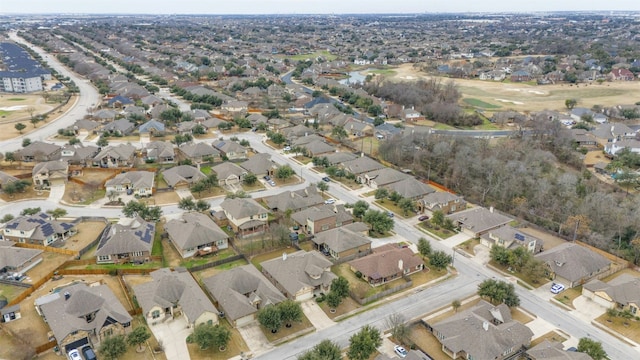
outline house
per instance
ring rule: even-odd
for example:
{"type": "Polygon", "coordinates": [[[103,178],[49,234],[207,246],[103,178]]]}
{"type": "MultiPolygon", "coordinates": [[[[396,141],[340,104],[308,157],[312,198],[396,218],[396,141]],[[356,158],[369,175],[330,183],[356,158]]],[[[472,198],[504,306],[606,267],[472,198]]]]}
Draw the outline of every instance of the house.
{"type": "Polygon", "coordinates": [[[434,324],[429,324],[427,320],[423,320],[442,346],[442,351],[454,359],[493,359],[500,360],[517,358],[530,344],[533,333],[528,327],[512,319],[509,307],[504,304],[494,306],[482,299],[478,304],[467,310],[458,313],[434,324]]]}
{"type": "Polygon", "coordinates": [[[391,168],[384,167],[384,168],[366,173],[361,175],[357,176],[356,180],[367,185],[373,189],[376,189],[380,187],[384,187],[393,183],[410,178],[410,175],[391,168]]]}
{"type": "Polygon", "coordinates": [[[180,158],[184,160],[189,159],[195,164],[200,164],[208,162],[215,162],[221,160],[221,155],[220,151],[216,149],[212,146],[203,142],[198,143],[189,143],[181,144],[178,148],[178,154],[180,158]]]}
{"type": "Polygon", "coordinates": [[[595,136],[583,129],[569,129],[571,138],[573,142],[582,147],[593,147],[597,146],[597,142],[595,136]]]}
{"type": "Polygon", "coordinates": [[[2,171],[0,171],[0,190],[6,185],[13,182],[18,181],[19,181],[19,179],[2,171]]]}
{"type": "Polygon", "coordinates": [[[61,351],[67,353],[71,350],[88,345],[97,348],[103,340],[110,336],[125,335],[130,332],[132,318],[109,287],[103,284],[95,286],[90,286],[83,282],[77,282],[64,287],[60,291],[46,295],[35,300],[36,309],[43,319],[49,326],[61,351]]]}
{"type": "Polygon", "coordinates": [[[640,141],[633,139],[627,140],[616,141],[612,143],[605,145],[604,151],[608,154],[612,155],[616,155],[620,151],[626,148],[630,151],[634,153],[640,153],[640,141]]]}
{"type": "Polygon", "coordinates": [[[80,119],[75,122],[69,129],[73,130],[76,135],[84,136],[88,136],[89,134],[94,132],[101,124],[98,122],[91,120],[84,119],[80,119]]]}
{"type": "Polygon", "coordinates": [[[43,212],[40,212],[33,215],[27,216],[21,216],[5,223],[2,231],[3,239],[20,243],[37,244],[37,245],[48,246],[59,240],[64,240],[76,234],[76,229],[73,223],[64,222],[52,219],[49,215],[43,212]]]}
{"type": "Polygon", "coordinates": [[[105,122],[114,121],[117,115],[118,114],[114,111],[109,109],[100,109],[102,110],[98,110],[93,113],[93,118],[104,123],[105,122]]]}
{"type": "Polygon", "coordinates": [[[511,74],[510,78],[512,82],[525,82],[533,79],[532,78],[531,74],[527,71],[523,70],[517,70],[519,71],[515,71],[511,74]]]}
{"type": "Polygon", "coordinates": [[[151,119],[143,124],[138,128],[139,134],[142,136],[151,136],[151,137],[159,135],[164,134],[165,130],[165,124],[155,119],[151,119]]]}
{"type": "Polygon", "coordinates": [[[583,118],[588,117],[592,118],[595,114],[594,112],[587,108],[577,107],[572,109],[571,110],[570,115],[573,120],[578,121],[583,121],[583,118]]]}
{"type": "Polygon", "coordinates": [[[93,164],[102,168],[127,167],[132,167],[134,163],[136,148],[129,144],[120,144],[116,146],[108,146],[102,149],[93,159],[93,164]]]}
{"type": "Polygon", "coordinates": [[[603,124],[597,125],[595,129],[592,130],[592,134],[596,137],[599,143],[604,146],[615,141],[634,139],[636,136],[636,131],[630,128],[626,125],[622,123],[617,123],[613,124],[603,124]]]}
{"type": "Polygon", "coordinates": [[[247,159],[248,150],[244,147],[234,141],[226,140],[217,140],[212,143],[213,147],[217,149],[229,160],[242,160],[247,159]]]}
{"type": "Polygon", "coordinates": [[[316,140],[299,146],[306,149],[308,157],[318,157],[323,155],[332,153],[336,151],[336,148],[324,142],[325,141],[316,140]]]}
{"type": "Polygon", "coordinates": [[[265,197],[263,201],[271,211],[276,211],[285,212],[289,210],[295,213],[296,212],[313,206],[317,206],[324,203],[323,197],[319,194],[316,185],[311,185],[306,188],[295,191],[285,191],[272,196],[265,197]]]}
{"type": "Polygon", "coordinates": [[[259,153],[252,156],[247,160],[238,164],[249,173],[254,174],[256,177],[261,178],[265,176],[270,176],[274,174],[278,167],[276,163],[271,160],[271,155],[266,153],[259,153]]]}
{"type": "Polygon", "coordinates": [[[119,95],[113,97],[107,101],[107,105],[113,108],[121,108],[124,106],[135,104],[133,100],[127,97],[119,95]]]}
{"type": "Polygon", "coordinates": [[[59,160],[54,161],[40,162],[35,165],[32,170],[32,179],[35,187],[41,189],[49,189],[53,186],[58,185],[63,185],[67,183],[69,172],[69,166],[67,162],[59,160]]]}
{"type": "Polygon", "coordinates": [[[42,261],[42,256],[43,250],[17,247],[13,246],[16,242],[10,241],[0,240],[0,274],[9,273],[16,273],[23,274],[34,267],[42,261]]]}
{"type": "Polygon", "coordinates": [[[330,166],[339,164],[356,159],[359,157],[355,154],[348,152],[342,152],[338,151],[336,152],[324,155],[323,154],[323,158],[326,158],[330,166]]]}
{"type": "Polygon", "coordinates": [[[617,81],[633,81],[635,77],[633,73],[629,70],[624,68],[617,68],[619,69],[614,69],[609,73],[608,77],[610,80],[617,81]]]}
{"type": "Polygon", "coordinates": [[[0,309],[0,323],[6,323],[17,320],[21,318],[20,306],[21,305],[17,304],[16,305],[4,307],[0,309]]]}
{"type": "Polygon", "coordinates": [[[215,166],[211,167],[211,170],[216,173],[218,180],[219,185],[225,185],[238,184],[242,182],[244,178],[247,174],[247,171],[238,165],[234,163],[228,162],[224,162],[215,166]]]}
{"type": "Polygon", "coordinates": [[[587,354],[582,352],[563,350],[563,344],[559,342],[551,342],[545,339],[537,345],[527,350],[525,356],[526,360],[593,360],[592,357],[587,354]]]}
{"type": "Polygon", "coordinates": [[[391,193],[395,192],[399,194],[404,198],[415,200],[422,198],[428,194],[435,192],[435,189],[429,185],[422,182],[418,180],[413,177],[406,177],[405,179],[395,182],[394,182],[384,187],[391,193]]]}
{"type": "Polygon", "coordinates": [[[328,253],[333,259],[340,260],[350,259],[367,255],[371,253],[371,239],[358,232],[350,230],[348,225],[332,229],[317,234],[312,240],[318,250],[324,253],[328,253]]]}
{"type": "Polygon", "coordinates": [[[147,144],[144,150],[144,156],[145,162],[151,162],[161,164],[169,164],[175,162],[175,151],[173,146],[170,142],[162,141],[154,141],[147,144]]]}
{"type": "Polygon", "coordinates": [[[66,144],[61,148],[60,160],[64,161],[71,165],[80,165],[84,167],[91,166],[93,159],[97,154],[99,150],[98,146],[77,144],[72,145],[70,144],[66,144]]]}
{"type": "Polygon", "coordinates": [[[183,214],[181,219],[172,219],[165,224],[164,228],[170,240],[180,255],[184,258],[191,257],[197,254],[205,254],[228,248],[228,235],[221,229],[205,214],[193,212],[188,212],[183,214]]]}
{"type": "Polygon", "coordinates": [[[478,237],[481,235],[505,225],[514,220],[512,218],[494,211],[493,206],[489,209],[482,207],[476,207],[448,215],[447,215],[463,232],[474,237],[478,237]]]}
{"type": "Polygon", "coordinates": [[[598,253],[587,248],[573,243],[563,243],[563,244],[535,255],[537,259],[546,263],[550,277],[556,282],[558,282],[570,288],[584,284],[593,279],[598,279],[606,275],[611,265],[611,261],[598,253]]]}
{"type": "Polygon", "coordinates": [[[153,271],[149,274],[153,280],[142,284],[134,285],[133,289],[136,299],[142,310],[147,324],[154,325],[184,315],[186,322],[190,328],[203,324],[214,325],[218,324],[218,311],[190,273],[185,268],[177,268],[173,271],[167,267],[153,271]]]}
{"type": "Polygon", "coordinates": [[[265,231],[268,226],[268,211],[253,199],[249,198],[236,198],[232,199],[225,199],[220,205],[224,214],[233,230],[241,235],[247,235],[255,233],[259,233],[265,231]]]}
{"type": "Polygon", "coordinates": [[[105,182],[106,193],[114,192],[118,193],[127,192],[128,194],[130,189],[133,195],[142,196],[149,196],[153,195],[155,184],[155,173],[148,171],[132,171],[118,174],[113,178],[105,182]]]}
{"type": "Polygon", "coordinates": [[[373,254],[357,259],[353,260],[348,263],[352,272],[362,274],[362,278],[372,286],[379,286],[423,270],[425,264],[419,255],[413,253],[409,248],[402,248],[392,244],[388,244],[373,249],[373,254]]]}
{"type": "Polygon", "coordinates": [[[346,130],[350,138],[357,138],[365,136],[369,136],[373,135],[373,128],[372,124],[371,124],[353,119],[349,119],[343,126],[344,130],[346,130]]]}
{"type": "Polygon", "coordinates": [[[162,175],[168,186],[173,189],[188,188],[201,180],[205,179],[208,177],[195,167],[187,165],[180,165],[162,171],[162,175]]]}
{"type": "Polygon", "coordinates": [[[353,222],[353,216],[345,210],[343,205],[320,205],[322,206],[310,207],[292,214],[291,219],[296,223],[300,225],[302,231],[308,234],[315,234],[345,225],[353,222]]]}
{"type": "Polygon", "coordinates": [[[614,279],[606,283],[596,279],[590,281],[583,285],[582,295],[605,307],[622,311],[627,310],[636,317],[640,309],[640,278],[636,277],[631,274],[621,274],[614,279]]]}
{"type": "Polygon", "coordinates": [[[112,121],[102,127],[99,131],[103,134],[118,136],[125,136],[130,134],[135,128],[135,124],[127,119],[120,119],[118,120],[112,121]]]}
{"type": "Polygon", "coordinates": [[[401,112],[401,116],[404,121],[409,122],[416,122],[422,120],[426,119],[425,118],[420,112],[414,109],[414,107],[413,107],[405,109],[403,108],[401,112]]]}
{"type": "Polygon", "coordinates": [[[248,109],[248,102],[244,101],[233,100],[229,100],[222,104],[220,108],[223,112],[229,115],[243,115],[247,113],[248,109]]]}
{"type": "Polygon", "coordinates": [[[61,148],[60,146],[53,144],[46,143],[39,141],[34,141],[27,146],[14,152],[14,156],[17,161],[28,162],[32,162],[36,161],[38,162],[58,160],[60,158],[61,148]]]}
{"type": "Polygon", "coordinates": [[[101,236],[95,253],[98,264],[113,263],[142,263],[150,260],[151,251],[155,232],[155,223],[147,222],[139,217],[132,219],[120,219],[120,223],[114,224],[110,224],[106,227],[101,236]]]}
{"type": "Polygon", "coordinates": [[[333,263],[327,259],[320,253],[316,251],[307,252],[301,250],[290,254],[284,253],[281,257],[266,261],[261,263],[263,275],[270,281],[288,298],[293,300],[300,301],[308,300],[321,293],[327,293],[330,289],[331,282],[338,277],[330,270],[333,263]]]}
{"type": "Polygon", "coordinates": [[[427,194],[417,201],[417,206],[418,212],[427,212],[432,213],[436,211],[442,211],[445,215],[466,209],[466,202],[463,197],[448,192],[438,191],[427,194]]]}
{"type": "Polygon", "coordinates": [[[518,247],[525,247],[530,253],[537,253],[542,251],[543,244],[543,240],[537,238],[522,232],[515,228],[509,225],[507,225],[489,231],[488,233],[484,234],[480,237],[480,243],[490,249],[494,246],[498,246],[512,250],[518,247]]]}
{"type": "Polygon", "coordinates": [[[363,156],[350,161],[342,162],[341,167],[347,172],[357,176],[361,174],[378,170],[386,167],[378,162],[368,157],[363,156]]]}
{"type": "Polygon", "coordinates": [[[276,305],[286,299],[274,285],[268,280],[252,265],[239,266],[212,276],[202,279],[203,285],[214,300],[219,308],[234,327],[241,327],[253,323],[256,319],[256,313],[262,308],[269,305],[276,305]]]}

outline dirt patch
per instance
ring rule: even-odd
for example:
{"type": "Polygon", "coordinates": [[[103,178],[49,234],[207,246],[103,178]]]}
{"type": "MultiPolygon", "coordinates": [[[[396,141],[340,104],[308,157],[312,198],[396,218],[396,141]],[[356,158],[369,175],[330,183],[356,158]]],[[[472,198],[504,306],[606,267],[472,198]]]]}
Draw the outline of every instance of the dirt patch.
{"type": "Polygon", "coordinates": [[[34,199],[44,199],[49,197],[49,191],[45,191],[35,190],[32,183],[30,179],[26,179],[24,180],[29,181],[30,185],[25,188],[24,192],[18,192],[14,194],[10,195],[3,192],[0,193],[0,199],[9,202],[21,200],[34,199]]]}
{"type": "Polygon", "coordinates": [[[105,195],[105,189],[98,184],[93,183],[91,184],[84,184],[86,185],[70,182],[65,186],[65,191],[62,200],[67,203],[72,204],[80,204],[87,205],[91,203],[104,197],[105,195]]]}
{"type": "Polygon", "coordinates": [[[105,222],[97,221],[89,221],[87,222],[82,222],[76,226],[77,234],[70,238],[65,241],[63,248],[78,251],[82,249],[97,238],[106,226],[105,222]]]}
{"type": "Polygon", "coordinates": [[[155,200],[155,205],[164,205],[175,204],[179,202],[180,198],[176,192],[172,191],[168,192],[166,192],[158,193],[154,194],[152,198],[155,200]]]}
{"type": "Polygon", "coordinates": [[[132,288],[135,286],[149,282],[153,280],[150,276],[144,275],[125,275],[124,277],[123,275],[126,284],[132,288]]]}
{"type": "Polygon", "coordinates": [[[168,239],[162,239],[163,258],[166,263],[168,267],[175,267],[180,266],[180,263],[183,259],[173,246],[168,239]]]}
{"type": "Polygon", "coordinates": [[[72,256],[50,252],[43,252],[42,255],[43,261],[39,264],[27,272],[28,279],[24,281],[30,283],[36,282],[44,277],[64,263],[64,262],[73,258],[72,256]]]}
{"type": "MultiPolygon", "coordinates": [[[[30,122],[31,115],[28,110],[31,106],[35,109],[34,116],[50,111],[60,104],[58,103],[46,103],[40,95],[31,95],[21,94],[9,95],[5,94],[0,96],[0,109],[5,109],[0,111],[0,141],[14,138],[21,135],[28,134],[35,129],[30,122]],[[22,134],[15,129],[15,123],[20,122],[27,126],[22,132],[22,134]],[[19,101],[10,99],[25,99],[19,101]]],[[[73,97],[67,104],[48,116],[47,123],[53,121],[63,114],[76,102],[73,97]]],[[[40,127],[42,123],[38,123],[37,127],[40,127]]]]}
{"type": "Polygon", "coordinates": [[[519,228],[519,230],[527,234],[540,239],[544,241],[543,245],[545,251],[553,248],[566,242],[565,240],[550,233],[532,228],[528,227],[519,228]]]}
{"type": "Polygon", "coordinates": [[[592,166],[596,164],[597,163],[602,162],[608,164],[611,160],[606,157],[605,156],[601,150],[595,150],[593,151],[589,151],[585,156],[584,160],[584,164],[587,166],[592,166]]]}

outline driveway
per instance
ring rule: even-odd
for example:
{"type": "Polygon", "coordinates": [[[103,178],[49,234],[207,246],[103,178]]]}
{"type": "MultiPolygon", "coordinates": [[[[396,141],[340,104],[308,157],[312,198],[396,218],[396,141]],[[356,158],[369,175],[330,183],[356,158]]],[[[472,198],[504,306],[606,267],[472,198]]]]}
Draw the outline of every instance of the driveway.
{"type": "Polygon", "coordinates": [[[318,331],[335,325],[335,322],[329,318],[316,302],[315,300],[311,299],[301,303],[302,309],[305,315],[316,329],[318,331]]]}
{"type": "Polygon", "coordinates": [[[157,340],[162,343],[165,353],[167,359],[190,359],[186,341],[187,336],[191,334],[192,330],[187,327],[187,323],[185,317],[180,317],[180,318],[159,324],[150,326],[150,328],[157,340]]]}
{"type": "MultiPolygon", "coordinates": [[[[248,325],[238,328],[238,330],[252,353],[253,357],[256,357],[260,355],[273,349],[273,345],[271,345],[263,333],[258,322],[254,322],[248,325]]],[[[171,359],[171,357],[167,356],[167,359],[171,359]]]]}
{"type": "Polygon", "coordinates": [[[457,234],[452,236],[445,240],[441,241],[441,243],[448,247],[452,248],[472,238],[472,237],[467,234],[461,232],[457,234]]]}
{"type": "Polygon", "coordinates": [[[189,188],[179,188],[181,189],[176,189],[175,191],[180,198],[181,199],[189,198],[189,197],[193,198],[193,196],[189,188]]]}
{"type": "Polygon", "coordinates": [[[574,299],[573,304],[576,310],[571,311],[572,315],[582,319],[589,323],[596,318],[600,316],[606,312],[606,308],[603,306],[586,297],[581,295],[574,299]]]}
{"type": "Polygon", "coordinates": [[[59,203],[62,199],[65,191],[65,185],[63,184],[56,184],[51,186],[48,200],[55,203],[59,203]]]}

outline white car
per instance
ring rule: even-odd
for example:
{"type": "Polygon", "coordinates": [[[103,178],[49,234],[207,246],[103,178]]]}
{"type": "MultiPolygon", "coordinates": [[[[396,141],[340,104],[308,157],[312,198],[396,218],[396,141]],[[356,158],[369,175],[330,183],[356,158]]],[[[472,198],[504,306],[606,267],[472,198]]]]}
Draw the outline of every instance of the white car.
{"type": "Polygon", "coordinates": [[[554,283],[551,288],[551,292],[554,294],[558,294],[564,290],[565,289],[564,285],[560,284],[556,284],[554,283]]]}
{"type": "Polygon", "coordinates": [[[325,199],[324,204],[334,204],[336,200],[332,198],[326,200],[325,199]]]}
{"type": "Polygon", "coordinates": [[[395,345],[394,348],[395,353],[399,356],[399,357],[404,358],[406,357],[408,353],[406,349],[403,347],[399,345],[395,345]]]}
{"type": "Polygon", "coordinates": [[[79,351],[76,349],[72,349],[74,350],[69,351],[68,356],[70,360],[82,360],[82,356],[81,358],[79,351]]]}
{"type": "Polygon", "coordinates": [[[285,151],[291,151],[291,147],[290,146],[286,146],[282,149],[285,151]]]}

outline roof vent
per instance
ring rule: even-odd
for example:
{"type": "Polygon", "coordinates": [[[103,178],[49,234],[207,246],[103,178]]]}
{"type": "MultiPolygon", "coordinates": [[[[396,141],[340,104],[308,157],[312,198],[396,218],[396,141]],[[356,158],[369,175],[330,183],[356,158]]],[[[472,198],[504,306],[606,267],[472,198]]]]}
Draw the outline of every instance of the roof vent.
{"type": "Polygon", "coordinates": [[[483,322],[482,326],[485,331],[488,331],[489,327],[489,323],[487,321],[483,321],[483,322]]]}
{"type": "Polygon", "coordinates": [[[64,295],[65,301],[69,299],[71,295],[68,291],[63,293],[65,294],[64,295]]]}

